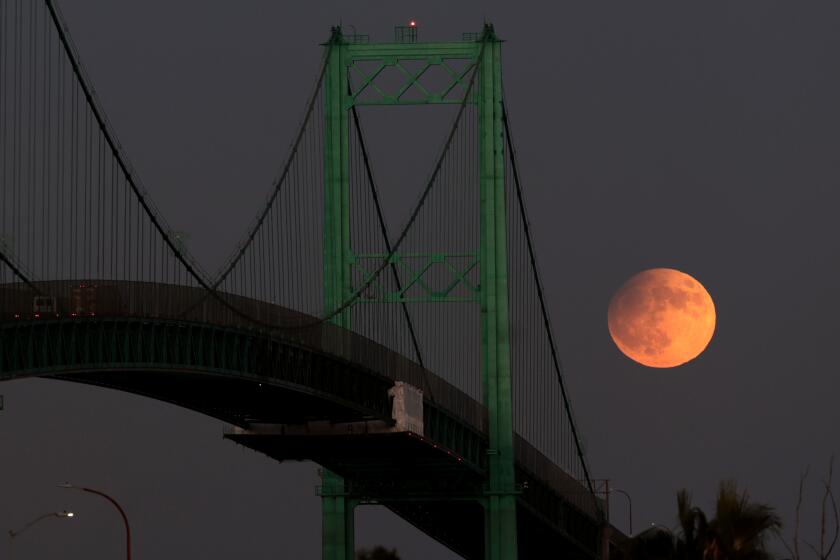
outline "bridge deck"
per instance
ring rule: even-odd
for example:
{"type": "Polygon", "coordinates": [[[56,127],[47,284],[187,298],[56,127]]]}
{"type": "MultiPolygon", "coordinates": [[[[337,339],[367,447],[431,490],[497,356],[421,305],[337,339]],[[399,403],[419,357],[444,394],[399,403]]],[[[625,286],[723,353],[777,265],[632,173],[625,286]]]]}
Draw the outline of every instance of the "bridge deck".
{"type": "MultiPolygon", "coordinates": [[[[224,303],[208,297],[203,289],[150,283],[102,280],[36,283],[36,289],[55,298],[53,310],[33,311],[33,290],[21,284],[0,285],[0,380],[24,376],[45,376],[115,388],[164,400],[223,419],[246,430],[229,434],[230,439],[281,460],[310,459],[347,477],[359,496],[381,502],[468,558],[479,557],[483,543],[481,514],[466,496],[481,493],[487,444],[487,415],[483,406],[460,390],[410,360],[369,339],[296,311],[224,293],[224,303]],[[307,436],[257,433],[252,428],[264,423],[299,425],[314,421],[391,424],[391,411],[387,391],[398,380],[426,389],[424,404],[424,434],[410,432],[307,436]],[[437,487],[441,501],[414,500],[412,488],[428,496],[437,487]],[[452,531],[453,523],[475,523],[470,531],[452,531]],[[79,306],[79,290],[87,290],[87,307],[79,306]]],[[[600,545],[599,506],[588,490],[521,437],[515,437],[517,480],[522,489],[518,516],[524,545],[564,548],[571,557],[594,558],[600,545]]]]}

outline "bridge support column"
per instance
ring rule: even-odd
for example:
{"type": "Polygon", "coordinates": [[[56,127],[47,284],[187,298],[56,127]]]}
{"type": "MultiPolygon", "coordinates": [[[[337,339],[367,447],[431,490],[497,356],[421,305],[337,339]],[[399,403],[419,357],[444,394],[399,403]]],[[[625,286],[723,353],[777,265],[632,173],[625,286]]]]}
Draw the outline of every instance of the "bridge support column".
{"type": "MultiPolygon", "coordinates": [[[[344,63],[346,45],[339,28],[333,28],[331,38],[327,44],[328,52],[324,80],[324,244],[323,249],[324,315],[331,315],[352,292],[350,280],[350,248],[349,124],[347,108],[348,86],[347,68],[344,63]]],[[[354,560],[354,502],[348,498],[344,478],[325,469],[322,488],[322,560],[354,560]]],[[[351,327],[350,311],[346,310],[331,319],[333,323],[347,329],[351,327]]]]}
{"type": "Polygon", "coordinates": [[[480,196],[481,214],[481,293],[482,367],[484,398],[489,418],[488,484],[483,502],[485,509],[485,559],[490,560],[516,560],[518,555],[513,435],[511,369],[510,360],[507,241],[507,210],[505,180],[504,130],[502,105],[501,42],[488,24],[484,32],[478,89],[481,186],[480,196]]]}
{"type": "Polygon", "coordinates": [[[354,560],[355,552],[354,531],[355,533],[354,518],[355,501],[347,496],[344,479],[328,470],[323,470],[322,480],[322,560],[354,560]]]}

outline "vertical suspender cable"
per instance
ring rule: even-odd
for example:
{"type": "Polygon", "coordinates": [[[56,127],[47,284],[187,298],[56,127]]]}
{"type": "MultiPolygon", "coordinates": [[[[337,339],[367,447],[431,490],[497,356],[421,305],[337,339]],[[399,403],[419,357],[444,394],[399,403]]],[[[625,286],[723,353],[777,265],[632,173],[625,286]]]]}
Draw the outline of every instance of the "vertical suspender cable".
{"type": "Polygon", "coordinates": [[[525,234],[531,268],[533,273],[542,316],[545,328],[547,332],[553,365],[560,385],[563,402],[570,428],[574,438],[575,449],[579,459],[589,491],[595,501],[596,509],[600,516],[604,517],[604,512],[597,498],[575,422],[572,413],[563,375],[562,367],[553,338],[549,317],[546,306],[541,282],[538,272],[531,234],[523,199],[515,152],[506,105],[503,102],[503,118],[506,141],[509,153],[519,208],[525,234]]]}
{"type": "MultiPolygon", "coordinates": [[[[369,184],[383,241],[388,254],[392,254],[392,247],[384,218],[365,143],[356,106],[354,104],[351,109],[355,127],[357,134],[367,180],[369,184]]],[[[412,345],[418,364],[422,367],[425,377],[425,368],[419,344],[412,319],[406,304],[403,300],[401,306],[411,340],[412,345]]],[[[402,286],[396,266],[392,261],[390,265],[398,293],[402,294],[402,286]]],[[[427,379],[424,380],[433,403],[434,401],[432,390],[427,379]]]]}
{"type": "Polygon", "coordinates": [[[165,243],[191,275],[203,288],[210,290],[209,286],[194,264],[175,245],[166,232],[160,219],[152,209],[148,201],[137,185],[133,176],[127,165],[95,100],[92,91],[88,86],[56,8],[53,0],[44,0],[46,4],[62,45],[78,82],[78,86],[82,92],[94,118],[121,170],[144,212],[165,243]]]}

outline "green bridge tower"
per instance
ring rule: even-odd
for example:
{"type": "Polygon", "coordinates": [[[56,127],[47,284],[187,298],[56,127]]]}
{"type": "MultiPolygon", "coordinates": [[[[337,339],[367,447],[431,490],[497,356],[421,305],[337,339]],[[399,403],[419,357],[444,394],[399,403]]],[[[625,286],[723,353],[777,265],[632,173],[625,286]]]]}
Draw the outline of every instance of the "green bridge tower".
{"type": "MultiPolygon", "coordinates": [[[[351,108],[356,105],[458,104],[463,101],[438,92],[425,92],[421,98],[403,99],[402,94],[414,84],[425,69],[452,59],[466,59],[477,72],[468,103],[477,103],[480,177],[480,245],[477,258],[480,269],[481,355],[483,397],[489,420],[489,442],[487,462],[487,483],[483,493],[474,498],[483,505],[485,513],[485,557],[489,560],[516,560],[517,554],[516,497],[513,438],[511,368],[510,363],[504,132],[502,104],[501,44],[491,25],[486,24],[482,33],[469,35],[459,42],[417,43],[415,27],[398,28],[402,33],[394,43],[371,43],[358,40],[357,36],[344,37],[340,28],[334,28],[328,44],[325,74],[324,229],[323,243],[324,291],[324,312],[330,315],[354,294],[351,273],[354,257],[350,234],[349,140],[351,108]],[[361,100],[357,95],[371,84],[382,69],[398,66],[407,80],[398,92],[379,92],[381,98],[361,100]],[[358,61],[376,67],[352,92],[348,87],[350,70],[358,61]],[[421,71],[413,74],[398,64],[402,60],[422,61],[421,71]]],[[[354,560],[353,510],[357,503],[346,491],[344,479],[326,471],[322,485],[323,520],[323,560],[354,560]]],[[[452,77],[453,86],[466,86],[471,78],[469,71],[455,72],[444,64],[444,68],[452,77]]],[[[350,313],[349,308],[332,319],[336,324],[350,329],[350,313]]],[[[446,258],[444,253],[430,253],[429,258],[446,258]]],[[[432,301],[441,302],[447,299],[436,296],[432,301]]],[[[401,302],[399,295],[388,301],[401,302]]]]}

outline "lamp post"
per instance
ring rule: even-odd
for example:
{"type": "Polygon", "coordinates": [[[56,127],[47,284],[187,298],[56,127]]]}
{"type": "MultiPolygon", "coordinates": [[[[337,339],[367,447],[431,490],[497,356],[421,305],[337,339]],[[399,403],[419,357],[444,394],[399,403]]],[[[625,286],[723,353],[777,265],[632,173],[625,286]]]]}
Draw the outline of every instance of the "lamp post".
{"type": "Polygon", "coordinates": [[[623,495],[627,498],[628,504],[628,511],[629,525],[628,527],[630,536],[633,536],[632,515],[632,500],[628,492],[621,489],[613,488],[612,489],[613,492],[617,492],[623,495]]]}
{"type": "Polygon", "coordinates": [[[8,533],[9,537],[8,556],[10,560],[12,560],[14,539],[38,523],[44,520],[52,517],[69,519],[74,517],[74,512],[63,511],[61,512],[52,512],[41,515],[26,524],[19,531],[9,530],[8,533]]]}
{"type": "Polygon", "coordinates": [[[124,510],[115,499],[101,491],[85,487],[75,486],[69,483],[65,483],[57,485],[62,488],[74,489],[94,494],[99,496],[109,501],[117,510],[121,516],[124,523],[126,534],[126,559],[131,560],[131,534],[128,519],[124,510]]]}

